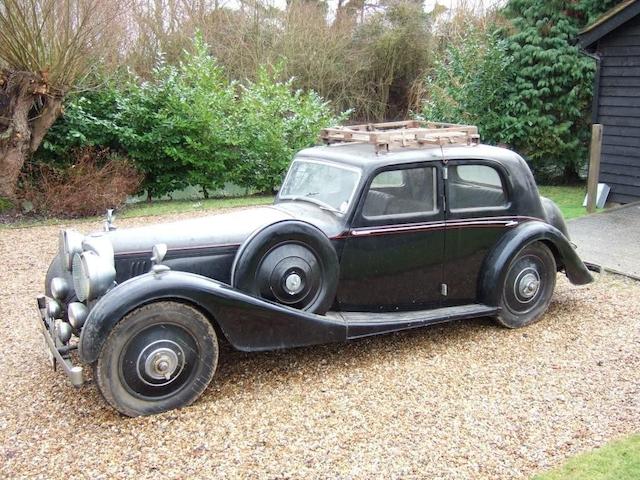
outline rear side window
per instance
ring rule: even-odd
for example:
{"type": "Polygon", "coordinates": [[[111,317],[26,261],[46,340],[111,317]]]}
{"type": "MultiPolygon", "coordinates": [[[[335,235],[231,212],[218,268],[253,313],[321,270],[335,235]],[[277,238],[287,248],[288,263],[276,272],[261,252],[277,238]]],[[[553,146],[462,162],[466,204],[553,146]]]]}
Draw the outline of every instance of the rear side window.
{"type": "Polygon", "coordinates": [[[506,205],[506,196],[503,181],[498,171],[490,166],[477,164],[454,165],[449,167],[449,197],[448,202],[451,210],[500,207],[506,205]]]}

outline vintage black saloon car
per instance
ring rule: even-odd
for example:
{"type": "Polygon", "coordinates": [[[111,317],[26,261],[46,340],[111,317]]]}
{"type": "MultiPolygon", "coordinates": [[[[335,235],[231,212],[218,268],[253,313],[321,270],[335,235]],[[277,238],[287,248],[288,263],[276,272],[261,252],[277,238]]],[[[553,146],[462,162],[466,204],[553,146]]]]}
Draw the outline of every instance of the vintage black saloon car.
{"type": "Polygon", "coordinates": [[[593,279],[569,241],[563,218],[555,204],[540,196],[526,161],[510,150],[478,144],[476,128],[457,125],[403,123],[328,129],[322,135],[328,145],[306,149],[296,154],[273,205],[167,224],[119,230],[107,222],[105,231],[84,236],[72,230],[61,231],[59,254],[54,259],[46,276],[45,294],[38,299],[43,332],[53,363],[61,366],[76,386],[83,384],[82,364],[93,366],[95,382],[109,404],[127,416],[151,414],[186,405],[197,399],[215,375],[220,341],[242,351],[259,351],[349,340],[453,320],[490,315],[507,328],[523,327],[541,318],[551,301],[557,272],[562,270],[573,284],[586,284],[593,279]]]}

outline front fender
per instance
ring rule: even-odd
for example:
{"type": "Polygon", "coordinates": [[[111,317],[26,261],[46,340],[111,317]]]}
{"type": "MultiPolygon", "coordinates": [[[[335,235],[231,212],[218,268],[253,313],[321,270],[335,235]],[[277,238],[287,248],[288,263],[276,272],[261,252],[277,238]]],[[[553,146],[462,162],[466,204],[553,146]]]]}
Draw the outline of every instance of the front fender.
{"type": "Polygon", "coordinates": [[[117,286],[102,297],[89,313],[80,337],[79,354],[83,363],[92,363],[96,361],[103,345],[112,328],[127,314],[140,306],[157,301],[169,300],[185,302],[199,309],[217,324],[226,338],[235,348],[245,351],[269,350],[333,342],[346,340],[346,324],[342,321],[294,309],[248,295],[225,284],[199,275],[177,271],[169,271],[158,274],[151,273],[135,277],[117,286]]]}
{"type": "Polygon", "coordinates": [[[502,289],[497,287],[503,284],[507,269],[512,260],[522,248],[531,243],[541,241],[552,247],[554,254],[560,257],[567,276],[572,283],[578,285],[588,284],[593,281],[593,278],[569,241],[561,231],[552,225],[539,221],[529,221],[514,228],[504,235],[487,256],[484,261],[478,287],[480,301],[488,305],[495,306],[499,305],[502,289]]]}

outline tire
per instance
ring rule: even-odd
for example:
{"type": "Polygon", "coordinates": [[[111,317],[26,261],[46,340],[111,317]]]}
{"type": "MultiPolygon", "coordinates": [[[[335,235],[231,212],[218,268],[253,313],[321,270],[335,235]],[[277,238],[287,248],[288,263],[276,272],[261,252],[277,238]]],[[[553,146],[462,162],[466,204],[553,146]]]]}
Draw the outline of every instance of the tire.
{"type": "Polygon", "coordinates": [[[523,248],[510,263],[505,274],[500,303],[501,310],[497,317],[497,321],[502,325],[508,328],[518,328],[527,326],[539,320],[544,314],[548,308],[554,291],[557,271],[554,255],[547,246],[540,242],[535,242],[523,248]]]}
{"type": "Polygon", "coordinates": [[[325,314],[333,304],[338,284],[339,268],[337,255],[331,241],[316,227],[301,221],[283,221],[269,225],[250,237],[239,249],[232,270],[232,286],[249,294],[280,303],[294,308],[319,314],[325,314]]]}
{"type": "Polygon", "coordinates": [[[204,315],[192,307],[176,302],[157,302],[139,308],[122,319],[109,334],[94,366],[94,376],[97,386],[107,402],[122,414],[132,417],[158,413],[191,404],[201,395],[210,382],[217,367],[218,355],[218,343],[214,327],[204,315]],[[169,376],[164,379],[163,372],[169,376]]]}

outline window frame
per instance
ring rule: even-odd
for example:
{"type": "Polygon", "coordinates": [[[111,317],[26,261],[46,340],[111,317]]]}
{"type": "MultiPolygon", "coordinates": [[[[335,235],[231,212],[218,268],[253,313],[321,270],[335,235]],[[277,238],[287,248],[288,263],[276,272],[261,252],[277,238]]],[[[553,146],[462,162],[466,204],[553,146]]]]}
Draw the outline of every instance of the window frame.
{"type": "MultiPolygon", "coordinates": [[[[286,174],[279,188],[275,201],[276,204],[280,202],[289,201],[293,202],[300,201],[296,196],[286,195],[282,195],[282,188],[286,183],[292,173],[294,163],[312,163],[330,166],[357,173],[357,178],[354,184],[354,187],[349,197],[347,209],[343,212],[339,212],[342,216],[346,215],[354,208],[354,204],[357,198],[357,194],[359,190],[363,175],[363,170],[355,166],[348,165],[319,158],[302,156],[298,157],[295,157],[290,164],[286,174]]],[[[309,202],[313,204],[318,202],[309,202]]]]}
{"type": "Polygon", "coordinates": [[[450,160],[447,164],[447,178],[445,182],[445,201],[447,218],[455,217],[460,218],[468,218],[478,216],[478,214],[493,216],[508,214],[512,207],[512,192],[509,172],[501,163],[494,160],[474,158],[450,160]],[[451,197],[450,192],[451,178],[453,173],[451,167],[456,167],[463,165],[479,165],[491,167],[496,171],[500,179],[505,200],[502,205],[458,208],[451,208],[451,197]]]}
{"type": "Polygon", "coordinates": [[[437,220],[444,220],[444,212],[442,199],[444,195],[444,187],[442,179],[442,163],[435,161],[427,162],[415,162],[403,164],[397,164],[387,165],[380,167],[369,173],[367,180],[361,191],[361,196],[359,200],[352,224],[352,228],[392,225],[422,223],[437,220]],[[419,168],[434,168],[434,210],[423,212],[417,212],[383,215],[372,217],[368,217],[363,214],[365,202],[374,180],[378,175],[387,171],[394,171],[399,170],[404,171],[419,168]]]}

